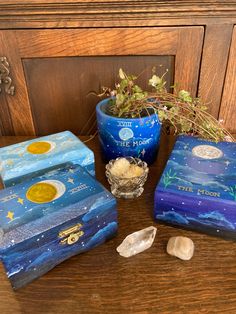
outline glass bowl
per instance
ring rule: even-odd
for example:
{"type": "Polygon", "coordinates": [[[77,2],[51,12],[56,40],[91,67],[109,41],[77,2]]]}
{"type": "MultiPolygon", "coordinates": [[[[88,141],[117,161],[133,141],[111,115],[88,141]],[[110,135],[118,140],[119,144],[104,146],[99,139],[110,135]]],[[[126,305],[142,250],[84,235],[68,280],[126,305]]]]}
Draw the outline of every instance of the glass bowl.
{"type": "Polygon", "coordinates": [[[143,186],[147,179],[148,174],[149,170],[147,163],[138,158],[130,157],[120,157],[115,159],[109,161],[109,162],[106,166],[106,176],[111,186],[111,190],[112,194],[118,198],[127,198],[125,199],[135,198],[141,195],[144,190],[143,186]],[[114,174],[113,168],[115,163],[122,159],[126,159],[132,167],[138,166],[143,170],[141,171],[136,167],[138,175],[130,176],[129,171],[121,175],[114,174]],[[126,173],[127,175],[129,177],[126,177],[126,173]]]}

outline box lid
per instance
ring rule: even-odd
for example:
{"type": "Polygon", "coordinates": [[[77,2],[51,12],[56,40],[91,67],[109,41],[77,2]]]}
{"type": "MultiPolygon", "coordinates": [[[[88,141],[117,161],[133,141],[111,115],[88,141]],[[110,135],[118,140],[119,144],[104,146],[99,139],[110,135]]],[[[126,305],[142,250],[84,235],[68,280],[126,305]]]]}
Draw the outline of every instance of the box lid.
{"type": "Polygon", "coordinates": [[[92,151],[72,133],[68,131],[67,131],[38,138],[1,148],[0,149],[0,171],[3,182],[32,173],[38,170],[43,169],[63,163],[71,161],[80,165],[83,166],[94,163],[94,155],[92,151]]]}
{"type": "Polygon", "coordinates": [[[179,136],[176,142],[173,150],[165,168],[158,186],[159,189],[178,190],[179,192],[187,195],[196,196],[202,195],[232,201],[236,201],[236,192],[235,188],[236,180],[236,143],[226,142],[219,142],[217,143],[204,140],[196,137],[186,136],[179,136]]]}
{"type": "Polygon", "coordinates": [[[0,250],[6,249],[30,238],[82,215],[84,222],[88,222],[98,216],[110,207],[112,203],[116,204],[115,198],[98,182],[81,167],[79,165],[65,164],[38,177],[34,177],[18,185],[0,191],[0,250]]]}
{"type": "Polygon", "coordinates": [[[179,136],[156,189],[155,198],[155,205],[158,212],[157,218],[164,220],[174,220],[187,224],[190,222],[221,226],[226,229],[236,229],[236,143],[226,142],[211,142],[196,137],[186,136],[179,136]]]}

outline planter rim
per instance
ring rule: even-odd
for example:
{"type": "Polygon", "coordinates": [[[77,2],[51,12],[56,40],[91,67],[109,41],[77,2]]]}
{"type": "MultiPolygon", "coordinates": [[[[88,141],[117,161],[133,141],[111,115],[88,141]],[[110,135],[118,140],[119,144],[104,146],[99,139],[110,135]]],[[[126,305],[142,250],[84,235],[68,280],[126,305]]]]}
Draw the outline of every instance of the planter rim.
{"type": "Polygon", "coordinates": [[[127,118],[111,116],[112,115],[107,114],[101,110],[101,106],[107,103],[109,100],[113,98],[114,97],[108,97],[110,98],[106,98],[98,102],[98,104],[96,106],[96,111],[101,115],[104,117],[109,117],[111,119],[118,120],[116,119],[123,120],[140,121],[140,119],[148,119],[154,116],[157,116],[158,120],[159,124],[160,123],[159,118],[157,113],[153,113],[148,116],[136,118],[127,118]]]}

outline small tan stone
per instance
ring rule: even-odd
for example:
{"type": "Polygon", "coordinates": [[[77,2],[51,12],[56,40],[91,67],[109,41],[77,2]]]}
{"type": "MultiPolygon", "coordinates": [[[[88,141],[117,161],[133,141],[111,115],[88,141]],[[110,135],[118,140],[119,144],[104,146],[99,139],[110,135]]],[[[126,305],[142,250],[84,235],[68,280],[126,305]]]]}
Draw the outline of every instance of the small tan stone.
{"type": "Polygon", "coordinates": [[[181,236],[176,236],[178,237],[171,237],[168,242],[167,247],[167,252],[168,254],[179,258],[183,260],[189,260],[192,258],[194,251],[194,245],[193,241],[189,238],[181,236]]]}

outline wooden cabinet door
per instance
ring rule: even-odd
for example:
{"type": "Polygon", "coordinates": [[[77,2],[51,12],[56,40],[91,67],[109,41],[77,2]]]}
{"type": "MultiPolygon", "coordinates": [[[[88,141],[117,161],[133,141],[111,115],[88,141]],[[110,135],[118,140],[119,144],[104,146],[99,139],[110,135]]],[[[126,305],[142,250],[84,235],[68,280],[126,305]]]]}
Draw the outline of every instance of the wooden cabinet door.
{"type": "MultiPolygon", "coordinates": [[[[8,95],[2,90],[0,97],[0,108],[1,122],[0,127],[3,135],[43,135],[68,129],[78,134],[90,133],[95,126],[95,104],[99,101],[90,90],[99,93],[102,86],[109,84],[117,79],[117,71],[120,66],[137,74],[142,71],[142,67],[154,66],[163,64],[163,72],[168,66],[173,76],[173,82],[178,82],[181,88],[189,90],[196,96],[204,31],[204,27],[160,27],[153,28],[73,29],[29,30],[0,30],[0,56],[6,56],[10,66],[10,75],[12,79],[12,83],[15,87],[15,95],[8,95]]],[[[171,82],[171,75],[167,74],[167,79],[171,82]]]]}
{"type": "Polygon", "coordinates": [[[219,118],[223,120],[224,127],[225,126],[230,132],[235,133],[236,133],[236,25],[234,28],[232,40],[229,57],[226,75],[225,79],[225,83],[223,93],[221,105],[219,118]]]}

